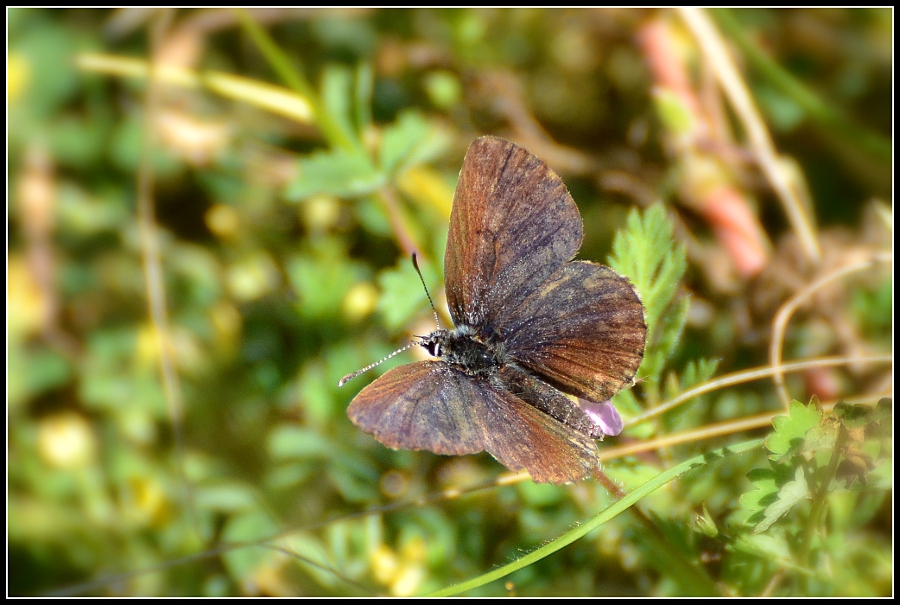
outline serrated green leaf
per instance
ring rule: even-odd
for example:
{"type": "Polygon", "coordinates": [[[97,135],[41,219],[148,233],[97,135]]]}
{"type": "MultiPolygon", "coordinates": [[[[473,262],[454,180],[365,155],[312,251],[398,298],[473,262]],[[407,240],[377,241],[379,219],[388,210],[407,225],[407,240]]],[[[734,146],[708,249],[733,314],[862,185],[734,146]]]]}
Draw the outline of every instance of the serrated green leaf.
{"type": "Polygon", "coordinates": [[[640,369],[639,376],[647,378],[656,378],[660,376],[667,360],[674,351],[686,321],[689,301],[686,297],[678,300],[673,303],[670,310],[655,324],[656,328],[648,331],[648,340],[647,353],[640,369]]]}
{"type": "Polygon", "coordinates": [[[673,398],[683,391],[710,379],[713,375],[718,365],[718,360],[699,359],[689,361],[681,372],[677,374],[673,372],[669,374],[666,383],[666,397],[673,398]]]}
{"type": "Polygon", "coordinates": [[[645,307],[645,319],[648,325],[648,353],[640,372],[643,377],[658,378],[667,355],[671,353],[684,325],[687,311],[687,302],[679,301],[673,309],[673,301],[686,268],[686,255],[683,246],[673,244],[672,229],[661,204],[655,204],[642,214],[634,210],[628,217],[626,229],[615,238],[609,264],[615,270],[629,277],[639,294],[645,307]]]}
{"type": "Polygon", "coordinates": [[[813,405],[806,406],[795,400],[790,404],[789,415],[776,416],[773,420],[774,433],[770,434],[766,441],[766,447],[773,454],[771,458],[775,461],[801,450],[806,433],[812,428],[820,424],[822,417],[821,412],[813,405]]]}
{"type": "Polygon", "coordinates": [[[774,479],[753,481],[757,489],[741,495],[739,501],[740,505],[743,510],[743,517],[746,524],[752,525],[759,521],[764,510],[772,502],[777,490],[777,486],[774,479]],[[760,514],[759,518],[755,517],[760,514]]]}
{"type": "Polygon", "coordinates": [[[833,450],[837,440],[839,428],[838,424],[832,420],[824,419],[820,425],[811,428],[805,435],[801,452],[817,452],[833,450]]]}
{"type": "Polygon", "coordinates": [[[850,429],[863,427],[875,422],[879,421],[884,414],[884,409],[862,404],[852,404],[842,401],[836,404],[834,408],[834,414],[846,428],[850,429]]]}
{"type": "Polygon", "coordinates": [[[656,322],[668,306],[677,289],[679,281],[683,275],[686,268],[686,256],[682,246],[673,245],[672,227],[666,216],[664,208],[661,204],[656,204],[648,209],[642,214],[635,210],[629,215],[625,232],[619,234],[614,241],[610,266],[631,278],[641,295],[648,312],[648,318],[656,322]]]}
{"type": "Polygon", "coordinates": [[[688,362],[681,374],[680,381],[683,389],[689,388],[708,380],[714,375],[719,364],[719,360],[702,358],[688,362]]]}
{"type": "Polygon", "coordinates": [[[780,491],[784,485],[793,480],[795,470],[784,464],[778,464],[770,462],[770,468],[756,468],[749,471],[747,476],[756,489],[752,491],[744,493],[739,500],[742,511],[743,522],[748,525],[756,525],[765,519],[767,508],[778,500],[780,491]]]}

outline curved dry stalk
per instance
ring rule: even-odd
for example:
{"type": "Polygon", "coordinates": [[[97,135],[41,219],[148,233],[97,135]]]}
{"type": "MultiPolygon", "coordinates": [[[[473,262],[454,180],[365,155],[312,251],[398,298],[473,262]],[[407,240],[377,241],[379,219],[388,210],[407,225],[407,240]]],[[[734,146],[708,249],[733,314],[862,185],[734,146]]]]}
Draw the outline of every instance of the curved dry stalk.
{"type": "Polygon", "coordinates": [[[771,377],[777,372],[794,372],[819,367],[827,367],[845,365],[853,363],[888,363],[893,361],[893,355],[883,356],[853,357],[834,357],[820,358],[807,361],[785,364],[778,367],[766,367],[759,369],[741,371],[725,375],[697,386],[684,392],[670,401],[654,408],[626,422],[625,427],[631,426],[663,414],[691,399],[722,388],[758,379],[771,377]]]}
{"type": "Polygon", "coordinates": [[[813,222],[807,213],[780,164],[779,157],[763,120],[755,106],[751,96],[720,35],[704,11],[698,8],[680,8],[679,13],[703,50],[703,54],[710,63],[717,78],[747,134],[751,148],[761,168],[781,202],[808,259],[815,265],[820,261],[821,253],[813,222]]]}
{"type": "Polygon", "coordinates": [[[848,265],[830,273],[807,286],[783,304],[779,309],[773,321],[772,338],[770,346],[770,364],[774,372],[772,376],[778,395],[784,408],[787,409],[790,403],[790,398],[784,382],[784,375],[781,369],[782,351],[786,329],[791,317],[798,307],[807,302],[818,290],[834,281],[852,273],[866,269],[879,262],[891,262],[893,257],[892,253],[880,253],[869,259],[848,265]]]}
{"type": "Polygon", "coordinates": [[[689,443],[767,426],[771,424],[772,418],[780,412],[766,412],[734,420],[729,420],[718,423],[667,435],[651,440],[615,446],[601,451],[600,460],[602,462],[626,456],[673,446],[684,443],[689,443]]]}
{"type": "MultiPolygon", "coordinates": [[[[733,420],[728,420],[694,429],[671,434],[651,440],[621,445],[602,450],[600,456],[600,461],[604,462],[630,455],[634,455],[667,447],[733,434],[744,431],[770,426],[774,417],[780,415],[782,411],[771,411],[733,420]]],[[[867,395],[854,399],[858,401],[877,400],[888,393],[882,393],[875,395],[867,395]]],[[[822,408],[827,411],[833,408],[836,402],[822,404],[822,408]]]]}

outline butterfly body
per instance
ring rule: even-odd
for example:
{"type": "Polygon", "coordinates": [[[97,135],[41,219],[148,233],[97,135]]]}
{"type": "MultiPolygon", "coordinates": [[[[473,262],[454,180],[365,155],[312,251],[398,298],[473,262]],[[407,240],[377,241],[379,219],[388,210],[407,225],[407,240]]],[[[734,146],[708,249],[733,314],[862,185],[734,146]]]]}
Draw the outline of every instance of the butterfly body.
{"type": "Polygon", "coordinates": [[[596,469],[598,452],[594,440],[610,433],[571,396],[601,403],[632,382],[643,355],[646,332],[641,301],[627,280],[607,267],[589,262],[572,260],[583,239],[579,211],[561,180],[546,164],[522,148],[493,136],[475,140],[466,155],[453,205],[445,264],[445,280],[449,309],[456,328],[436,330],[418,342],[436,358],[394,368],[362,390],[348,408],[349,419],[389,447],[456,455],[487,451],[511,470],[527,469],[535,482],[567,483],[588,477],[596,469]]]}
{"type": "Polygon", "coordinates": [[[467,375],[474,377],[486,378],[492,375],[509,361],[503,342],[481,342],[471,327],[463,325],[458,328],[451,330],[440,329],[425,337],[420,344],[433,356],[440,358],[445,362],[452,365],[467,375]]]}

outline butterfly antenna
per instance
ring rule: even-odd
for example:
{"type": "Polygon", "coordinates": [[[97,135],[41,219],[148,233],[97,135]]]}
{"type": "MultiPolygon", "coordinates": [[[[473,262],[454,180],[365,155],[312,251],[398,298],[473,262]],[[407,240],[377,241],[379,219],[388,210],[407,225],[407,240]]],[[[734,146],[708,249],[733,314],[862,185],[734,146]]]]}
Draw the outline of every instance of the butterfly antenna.
{"type": "MultiPolygon", "coordinates": [[[[384,358],[359,370],[345,376],[339,381],[338,386],[340,387],[350,380],[362,374],[400,353],[405,351],[414,346],[423,344],[419,341],[415,341],[393,352],[384,358]]],[[[417,262],[417,256],[414,251],[412,254],[412,260],[414,267],[420,278],[422,284],[432,308],[438,328],[441,329],[439,317],[432,298],[430,294],[417,262]]]]}
{"type": "Polygon", "coordinates": [[[412,261],[413,265],[419,276],[427,297],[429,301],[435,317],[436,322],[438,329],[441,329],[441,326],[438,313],[437,312],[432,298],[430,294],[417,262],[417,256],[414,251],[412,254],[412,261]]]}
{"type": "Polygon", "coordinates": [[[338,386],[340,387],[350,380],[364,373],[398,354],[407,350],[412,347],[421,344],[417,342],[413,342],[391,353],[382,359],[363,368],[349,374],[345,376],[339,381],[338,386]]]}

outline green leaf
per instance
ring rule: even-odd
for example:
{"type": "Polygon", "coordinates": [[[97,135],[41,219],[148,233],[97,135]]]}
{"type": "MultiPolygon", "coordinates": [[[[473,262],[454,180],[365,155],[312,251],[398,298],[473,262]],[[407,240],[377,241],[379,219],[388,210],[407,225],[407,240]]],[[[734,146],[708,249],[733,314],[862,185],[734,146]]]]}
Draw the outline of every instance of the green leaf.
{"type": "Polygon", "coordinates": [[[430,161],[441,155],[449,145],[449,135],[431,124],[418,111],[406,111],[401,113],[396,121],[385,128],[382,137],[380,155],[380,166],[385,173],[393,175],[415,165],[430,161]]]}
{"type": "Polygon", "coordinates": [[[794,471],[790,466],[783,464],[778,464],[770,462],[771,468],[757,468],[750,471],[747,476],[756,489],[741,495],[739,500],[743,518],[743,522],[749,525],[755,525],[764,519],[766,509],[779,498],[779,491],[783,485],[792,480],[794,471]]]}
{"type": "Polygon", "coordinates": [[[34,397],[52,390],[61,386],[71,379],[72,373],[72,367],[67,359],[54,351],[42,349],[30,351],[24,347],[8,357],[8,401],[22,401],[29,397],[34,397]]]}
{"type": "Polygon", "coordinates": [[[287,425],[281,425],[272,430],[268,437],[268,448],[270,455],[277,459],[288,459],[329,458],[334,449],[331,442],[316,430],[302,427],[287,425]]]}
{"type": "Polygon", "coordinates": [[[676,136],[686,136],[695,130],[694,110],[677,94],[670,90],[659,87],[654,92],[653,98],[656,108],[656,112],[664,126],[676,136]]]}
{"type": "MultiPolygon", "coordinates": [[[[666,399],[673,399],[686,390],[711,378],[719,364],[717,360],[698,359],[690,361],[679,374],[668,372],[663,391],[666,399]]],[[[682,406],[666,414],[662,419],[663,425],[667,430],[674,430],[678,428],[684,428],[685,420],[689,426],[694,426],[698,418],[694,418],[699,410],[706,410],[707,396],[700,396],[689,406],[682,406]]]]}
{"type": "Polygon", "coordinates": [[[645,306],[645,319],[648,325],[648,353],[640,372],[640,376],[658,379],[666,357],[671,353],[684,325],[687,312],[686,299],[674,300],[686,268],[686,255],[683,247],[674,243],[672,227],[661,204],[655,204],[642,214],[634,210],[629,216],[625,231],[618,234],[613,244],[613,252],[608,262],[612,268],[631,279],[645,306]]]}
{"type": "Polygon", "coordinates": [[[886,410],[882,407],[873,408],[872,406],[863,404],[852,404],[842,401],[836,404],[834,408],[834,415],[840,419],[842,424],[848,429],[861,428],[878,421],[882,420],[887,410],[889,417],[890,407],[886,410]]]}
{"type": "MultiPolygon", "coordinates": [[[[386,327],[391,330],[396,330],[406,325],[415,314],[429,310],[429,304],[425,293],[420,282],[406,259],[402,259],[398,266],[383,270],[378,277],[378,284],[382,292],[378,306],[378,310],[386,327]]],[[[431,291],[435,291],[434,285],[436,281],[435,274],[427,264],[420,263],[420,268],[431,291]]]]}
{"type": "Polygon", "coordinates": [[[821,423],[822,413],[813,405],[806,406],[795,400],[791,402],[788,416],[778,415],[772,420],[775,432],[766,439],[766,447],[774,455],[770,456],[773,460],[780,460],[801,450],[803,446],[803,441],[808,431],[821,423]]]}
{"type": "Polygon", "coordinates": [[[194,503],[198,508],[222,512],[249,511],[254,510],[259,506],[253,490],[249,487],[236,481],[217,485],[199,487],[194,492],[194,503]]]}
{"type": "Polygon", "coordinates": [[[346,293],[356,283],[366,277],[366,268],[361,264],[350,261],[343,254],[339,245],[331,246],[323,243],[313,254],[298,254],[287,260],[287,273],[291,284],[300,298],[300,302],[297,306],[298,311],[303,317],[314,319],[338,316],[346,293]]]}
{"type": "Polygon", "coordinates": [[[347,150],[339,148],[331,150],[315,152],[299,161],[299,175],[286,189],[285,196],[289,201],[299,201],[316,194],[328,194],[340,197],[353,197],[372,193],[384,185],[387,180],[385,174],[373,166],[368,157],[360,150],[347,150]]]}
{"type": "Polygon", "coordinates": [[[776,500],[766,507],[763,518],[754,528],[753,533],[760,533],[765,531],[797,505],[809,498],[810,492],[803,469],[798,467],[795,471],[793,480],[786,482],[778,491],[776,500]]]}
{"type": "MultiPolygon", "coordinates": [[[[231,543],[252,543],[267,537],[276,535],[280,529],[267,514],[257,509],[230,518],[222,532],[222,540],[231,543]]],[[[237,579],[252,577],[258,570],[268,566],[274,566],[284,556],[270,548],[254,545],[248,545],[243,547],[229,550],[222,557],[231,577],[237,579]]]]}
{"type": "Polygon", "coordinates": [[[778,561],[780,565],[786,565],[790,566],[793,558],[789,546],[783,537],[779,535],[763,534],[742,534],[735,542],[732,548],[736,551],[746,553],[770,561],[778,561]]]}
{"type": "Polygon", "coordinates": [[[639,375],[643,377],[658,378],[662,373],[666,361],[674,351],[686,321],[689,304],[689,299],[685,297],[674,302],[669,312],[664,314],[657,323],[652,324],[647,320],[648,326],[655,325],[655,329],[648,329],[648,343],[644,360],[641,365],[639,375]]]}
{"type": "Polygon", "coordinates": [[[355,85],[354,89],[355,93],[355,120],[358,133],[364,133],[370,128],[372,121],[371,108],[374,85],[374,81],[373,70],[369,64],[363,62],[358,65],[355,75],[355,85]]]}

